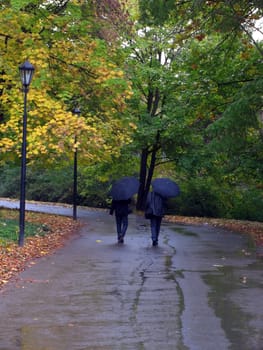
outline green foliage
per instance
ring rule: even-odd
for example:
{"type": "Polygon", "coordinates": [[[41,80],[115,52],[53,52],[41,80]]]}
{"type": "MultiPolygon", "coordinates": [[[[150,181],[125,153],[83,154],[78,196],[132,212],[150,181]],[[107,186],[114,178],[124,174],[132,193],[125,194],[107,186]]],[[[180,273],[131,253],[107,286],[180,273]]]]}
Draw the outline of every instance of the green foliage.
{"type": "Polygon", "coordinates": [[[32,3],[36,3],[39,1],[37,0],[34,1],[30,0],[10,0],[10,3],[13,8],[17,10],[19,10],[27,5],[31,4],[32,3]]]}
{"type": "Polygon", "coordinates": [[[146,25],[162,25],[168,20],[172,10],[174,10],[176,6],[174,0],[160,0],[148,1],[140,0],[139,3],[140,18],[140,22],[145,24],[146,25]]]}
{"type": "MultiPolygon", "coordinates": [[[[0,105],[1,141],[5,147],[1,155],[0,161],[19,161],[19,130],[21,126],[22,102],[17,96],[17,68],[22,53],[34,59],[37,69],[32,83],[30,108],[28,122],[28,159],[41,163],[40,169],[27,165],[27,199],[72,203],[73,170],[72,161],[75,132],[79,131],[78,203],[95,206],[107,206],[107,196],[112,180],[122,176],[149,173],[141,181],[144,185],[155,171],[174,176],[175,172],[182,180],[182,195],[175,200],[177,212],[188,215],[231,217],[262,221],[261,190],[263,167],[263,128],[261,115],[263,83],[262,43],[255,44],[251,37],[254,20],[263,14],[261,1],[207,1],[203,0],[183,1],[139,1],[137,7],[129,0],[136,22],[131,32],[131,21],[122,4],[116,4],[116,11],[112,11],[111,2],[103,1],[98,9],[95,2],[20,0],[2,1],[1,7],[6,14],[2,19],[1,59],[7,63],[3,69],[0,91],[2,99],[0,105]],[[82,116],[77,122],[68,111],[75,105],[81,106],[82,116]],[[49,160],[60,159],[58,168],[43,169],[49,160]],[[167,161],[173,162],[173,167],[165,165],[167,161]],[[4,128],[9,118],[11,123],[4,128]]],[[[0,195],[19,198],[20,169],[7,165],[0,169],[0,195]]]]}
{"type": "MultiPolygon", "coordinates": [[[[77,205],[85,205],[93,207],[104,207],[108,205],[109,199],[108,195],[112,181],[123,176],[133,175],[137,175],[138,164],[127,154],[125,154],[114,162],[108,163],[95,164],[92,166],[78,166],[78,192],[77,205]]],[[[42,169],[30,166],[27,167],[26,199],[31,200],[47,202],[58,202],[71,204],[73,199],[72,197],[73,191],[73,164],[69,164],[68,166],[42,169]]],[[[0,176],[0,197],[19,198],[20,194],[20,168],[13,165],[6,165],[1,167],[0,176]]]]}
{"type": "Polygon", "coordinates": [[[56,169],[49,169],[45,170],[41,169],[29,168],[27,174],[27,198],[39,201],[52,202],[61,202],[68,203],[72,202],[73,175],[73,167],[67,167],[56,169]]]}
{"type": "Polygon", "coordinates": [[[191,216],[210,217],[220,217],[222,213],[220,206],[223,204],[219,200],[220,194],[218,193],[218,189],[212,179],[198,178],[196,179],[192,179],[186,182],[182,185],[181,192],[180,196],[175,200],[175,204],[176,212],[181,215],[191,216]]]}
{"type": "Polygon", "coordinates": [[[247,189],[246,187],[236,186],[230,186],[226,183],[215,181],[212,177],[203,177],[190,179],[182,183],[180,196],[169,201],[169,213],[188,216],[211,217],[219,217],[224,218],[257,221],[263,221],[263,191],[259,188],[253,188],[247,189]]]}
{"type": "MultiPolygon", "coordinates": [[[[225,111],[220,119],[219,119],[208,128],[208,135],[215,136],[210,146],[218,149],[225,150],[230,154],[239,154],[245,151],[263,147],[261,134],[262,124],[258,116],[258,111],[260,111],[262,107],[262,99],[263,79],[255,79],[254,81],[246,83],[237,93],[233,101],[225,111]]],[[[258,156],[262,158],[259,151],[258,156]]]]}
{"type": "MultiPolygon", "coordinates": [[[[152,2],[139,1],[139,20],[135,29],[136,33],[125,49],[129,52],[127,63],[127,71],[132,81],[134,94],[130,102],[131,113],[137,116],[137,125],[132,146],[141,150],[141,184],[149,183],[154,168],[163,161],[173,160],[177,171],[187,175],[219,177],[221,186],[225,178],[227,187],[231,181],[233,186],[238,186],[241,180],[241,168],[245,175],[245,168],[235,161],[240,157],[248,162],[251,158],[250,169],[254,167],[259,177],[257,162],[261,162],[262,128],[258,123],[258,113],[262,106],[262,88],[259,81],[262,74],[262,65],[258,64],[260,60],[260,52],[243,26],[253,19],[251,9],[255,4],[250,3],[247,8],[234,1],[230,3],[225,1],[214,2],[196,1],[175,3],[160,0],[152,2]],[[158,162],[154,162],[157,154],[158,162]],[[220,22],[221,30],[217,27],[220,22]],[[178,168],[183,165],[183,169],[178,168]]],[[[215,204],[217,197],[204,192],[205,187],[197,189],[197,194],[204,193],[203,197],[209,205],[211,214],[203,203],[188,204],[198,212],[208,212],[208,215],[220,215],[223,211],[215,204]]]]}
{"type": "MultiPolygon", "coordinates": [[[[29,167],[27,167],[27,173],[26,196],[27,199],[51,202],[63,202],[67,203],[72,202],[73,171],[71,167],[56,169],[40,169],[29,167]]],[[[15,166],[6,166],[1,167],[0,180],[0,196],[14,198],[19,198],[20,194],[20,168],[15,166]]]]}
{"type": "Polygon", "coordinates": [[[230,216],[236,219],[246,220],[257,221],[263,222],[263,190],[253,188],[249,189],[243,189],[237,188],[234,194],[233,203],[233,207],[231,211],[230,216]]]}
{"type": "Polygon", "coordinates": [[[109,191],[110,185],[109,181],[103,181],[99,178],[91,167],[85,170],[85,174],[80,176],[79,179],[78,191],[79,195],[78,202],[81,205],[85,205],[90,207],[94,207],[101,208],[107,207],[109,199],[107,195],[109,191]]]}
{"type": "MultiPolygon", "coordinates": [[[[181,188],[181,194],[177,198],[169,200],[169,213],[190,216],[213,217],[220,217],[246,220],[263,221],[263,191],[261,187],[241,185],[237,182],[238,178],[229,173],[227,178],[224,174],[224,171],[215,173],[213,176],[207,174],[199,175],[205,168],[199,167],[199,174],[192,171],[191,176],[181,174],[181,180],[178,174],[178,182],[181,188]]],[[[138,164],[136,165],[123,158],[117,167],[113,164],[93,166],[79,169],[78,184],[78,205],[85,205],[93,207],[107,207],[109,203],[110,199],[108,195],[112,181],[122,176],[129,175],[137,175],[138,164]]],[[[56,202],[72,203],[72,186],[73,178],[72,167],[67,168],[39,170],[29,168],[28,182],[27,187],[27,198],[34,200],[56,202]]],[[[0,179],[1,183],[0,192],[0,196],[7,196],[15,198],[19,197],[19,168],[2,168],[0,179]],[[17,184],[17,189],[15,189],[12,180],[17,184]]],[[[14,232],[14,239],[17,239],[17,228],[11,232],[14,232]]],[[[190,169],[194,170],[192,162],[190,169]]],[[[186,173],[190,174],[190,170],[186,173]]]]}
{"type": "Polygon", "coordinates": [[[19,198],[20,178],[20,168],[16,166],[3,166],[1,167],[0,168],[0,196],[4,197],[15,198],[19,198]]]}
{"type": "Polygon", "coordinates": [[[123,149],[121,156],[115,159],[109,163],[104,163],[92,165],[93,166],[83,167],[81,170],[81,174],[79,177],[79,183],[78,190],[80,197],[80,202],[84,205],[98,207],[103,207],[108,206],[110,199],[108,195],[113,181],[124,176],[133,176],[137,177],[139,169],[139,157],[131,156],[133,155],[132,144],[125,149],[123,149]]]}

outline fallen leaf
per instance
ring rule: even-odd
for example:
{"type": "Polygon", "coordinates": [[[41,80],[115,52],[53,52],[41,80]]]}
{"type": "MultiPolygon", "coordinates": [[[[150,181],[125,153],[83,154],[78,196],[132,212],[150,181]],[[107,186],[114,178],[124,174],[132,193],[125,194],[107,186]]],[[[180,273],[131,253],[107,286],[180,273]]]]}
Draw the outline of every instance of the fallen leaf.
{"type": "MultiPolygon", "coordinates": [[[[0,289],[11,279],[13,278],[26,268],[28,266],[36,265],[36,259],[46,255],[51,254],[56,250],[63,246],[68,238],[78,231],[82,224],[74,221],[70,218],[67,218],[60,216],[38,213],[28,212],[26,214],[26,221],[41,224],[50,228],[46,235],[38,235],[33,237],[25,238],[25,242],[23,247],[18,247],[17,243],[11,243],[6,246],[0,246],[0,289]]],[[[41,283],[47,283],[50,281],[46,280],[41,283]]],[[[14,215],[14,212],[10,212],[10,215],[14,215]]],[[[35,280],[30,282],[36,282],[35,280]]]]}

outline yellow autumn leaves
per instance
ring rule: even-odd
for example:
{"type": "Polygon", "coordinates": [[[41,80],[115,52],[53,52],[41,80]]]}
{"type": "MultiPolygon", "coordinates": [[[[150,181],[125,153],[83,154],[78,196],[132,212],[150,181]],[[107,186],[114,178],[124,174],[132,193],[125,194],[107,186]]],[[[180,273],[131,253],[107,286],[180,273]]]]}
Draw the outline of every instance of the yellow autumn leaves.
{"type": "MultiPolygon", "coordinates": [[[[118,155],[122,145],[131,141],[130,136],[136,126],[130,121],[125,113],[127,100],[132,96],[131,87],[125,80],[124,74],[109,57],[102,53],[98,41],[90,38],[88,33],[78,30],[78,25],[81,21],[70,17],[60,18],[54,14],[42,17],[37,14],[15,10],[8,6],[0,12],[0,70],[1,74],[0,87],[0,148],[1,152],[0,163],[12,159],[20,158],[22,136],[23,120],[23,96],[19,79],[18,66],[27,59],[34,65],[35,71],[28,95],[27,112],[27,158],[30,163],[40,159],[49,163],[58,158],[66,161],[74,156],[74,152],[78,148],[80,161],[100,161],[118,155]],[[80,102],[82,112],[79,118],[71,112],[76,97],[80,102]]],[[[78,2],[72,2],[72,6],[80,6],[78,2]]],[[[102,49],[106,52],[105,45],[102,49]]]]}

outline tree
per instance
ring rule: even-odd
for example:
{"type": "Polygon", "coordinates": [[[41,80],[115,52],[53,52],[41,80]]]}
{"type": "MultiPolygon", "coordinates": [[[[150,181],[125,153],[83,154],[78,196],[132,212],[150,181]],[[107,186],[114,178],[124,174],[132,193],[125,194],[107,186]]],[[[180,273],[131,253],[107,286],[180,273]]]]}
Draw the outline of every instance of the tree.
{"type": "Polygon", "coordinates": [[[192,127],[197,131],[203,131],[202,136],[202,141],[206,148],[217,150],[219,146],[226,149],[227,147],[234,154],[235,150],[242,149],[245,141],[244,135],[248,133],[253,134],[255,138],[255,143],[259,142],[261,126],[258,114],[262,106],[261,95],[260,91],[262,82],[262,66],[257,63],[260,61],[260,54],[249,42],[246,38],[222,44],[220,35],[211,35],[201,41],[197,40],[193,41],[184,51],[181,56],[181,69],[189,74],[180,77],[182,88],[185,92],[182,98],[185,105],[191,106],[190,112],[195,118],[192,127]],[[215,133],[217,135],[214,140],[215,133]]]}
{"type": "Polygon", "coordinates": [[[95,162],[99,160],[108,159],[119,153],[120,146],[130,142],[130,135],[134,126],[129,123],[126,111],[126,102],[131,94],[129,85],[124,78],[123,73],[117,66],[114,48],[109,49],[103,40],[94,37],[91,29],[92,23],[90,19],[93,15],[92,8],[87,9],[87,2],[80,3],[73,1],[56,1],[52,2],[23,0],[1,3],[1,25],[0,36],[1,58],[1,84],[0,88],[1,96],[0,115],[1,130],[0,134],[1,162],[9,160],[17,161],[20,154],[21,133],[22,97],[18,93],[21,84],[18,77],[18,66],[24,59],[29,59],[36,69],[29,95],[28,142],[28,159],[32,162],[41,160],[47,164],[56,160],[68,162],[77,146],[80,152],[80,162],[95,162]],[[80,119],[71,113],[75,105],[81,106],[82,112],[80,119]],[[73,142],[77,135],[78,143],[73,142]]]}
{"type": "Polygon", "coordinates": [[[262,32],[257,24],[257,20],[261,19],[263,14],[263,8],[262,1],[258,0],[249,1],[243,0],[222,0],[214,2],[214,1],[195,0],[192,13],[200,18],[200,30],[209,33],[215,30],[223,34],[231,40],[234,37],[240,35],[240,33],[245,33],[249,40],[263,56],[263,52],[261,46],[254,40],[253,35],[254,32],[262,32]]]}
{"type": "Polygon", "coordinates": [[[140,16],[140,20],[148,25],[161,25],[172,19],[178,18],[179,14],[183,19],[185,24],[183,30],[186,35],[192,37],[194,36],[201,41],[205,36],[216,32],[221,33],[224,37],[224,41],[245,33],[248,38],[262,55],[262,49],[253,37],[254,32],[263,34],[258,21],[263,18],[263,6],[261,0],[254,0],[250,1],[244,0],[220,0],[216,1],[196,0],[189,1],[173,0],[158,0],[153,2],[149,2],[139,1],[140,16]]]}
{"type": "MultiPolygon", "coordinates": [[[[260,219],[260,203],[258,199],[262,194],[262,151],[263,147],[262,138],[262,120],[260,120],[260,111],[262,107],[262,67],[259,63],[261,59],[259,51],[249,42],[246,36],[222,43],[220,34],[214,34],[200,40],[196,39],[184,48],[181,58],[181,70],[189,73],[185,77],[181,76],[182,89],[186,92],[182,95],[183,102],[193,117],[193,123],[191,127],[195,132],[195,138],[190,140],[191,145],[178,160],[176,169],[184,180],[185,187],[182,206],[192,199],[192,203],[205,200],[204,207],[207,215],[211,215],[211,208],[214,215],[233,216],[237,218],[260,219]],[[208,192],[215,197],[212,204],[212,197],[207,196],[208,192]],[[240,203],[237,210],[237,203],[240,203]]],[[[164,150],[171,160],[177,153],[171,144],[164,150]]],[[[193,215],[201,215],[199,210],[193,215]]]]}
{"type": "Polygon", "coordinates": [[[131,103],[132,114],[138,118],[137,129],[134,139],[135,148],[140,150],[140,187],[138,195],[137,208],[143,209],[156,165],[161,161],[168,161],[164,151],[167,144],[173,140],[174,147],[180,152],[188,133],[189,126],[192,122],[191,117],[184,115],[184,108],[180,101],[180,94],[174,93],[180,86],[177,76],[181,74],[177,62],[181,54],[182,47],[187,39],[188,34],[185,30],[186,24],[181,11],[171,20],[169,12],[173,7],[172,2],[168,2],[168,7],[163,7],[162,0],[153,3],[139,2],[139,21],[126,45],[128,51],[127,72],[132,82],[134,93],[131,103]]]}
{"type": "MultiPolygon", "coordinates": [[[[244,23],[230,33],[225,24],[224,29],[215,31],[217,23],[212,22],[215,8],[211,3],[201,11],[195,7],[197,2],[168,2],[165,8],[162,0],[153,3],[139,2],[140,8],[139,24],[134,30],[134,36],[127,41],[127,46],[129,50],[128,73],[132,80],[134,95],[131,101],[131,107],[134,115],[138,116],[137,129],[134,139],[134,144],[137,149],[141,149],[140,158],[140,185],[137,207],[142,210],[156,165],[160,162],[172,160],[178,164],[179,160],[188,159],[192,149],[198,147],[200,156],[206,152],[207,144],[211,144],[207,132],[209,125],[217,125],[217,120],[221,118],[226,109],[234,102],[233,97],[247,83],[256,82],[261,72],[253,67],[259,58],[251,44],[251,38],[246,38],[242,33],[242,29],[246,28],[244,23]],[[204,19],[209,14],[209,18],[205,24],[204,19]],[[235,64],[230,64],[234,56],[235,64]],[[250,56],[254,57],[249,61],[250,56]]],[[[233,5],[220,1],[220,11],[224,11],[224,20],[227,21],[227,11],[229,6],[231,11],[233,5]]],[[[258,17],[249,13],[255,8],[251,5],[243,14],[247,22],[258,17]]],[[[260,45],[256,45],[256,48],[260,54],[260,45]]],[[[239,6],[235,5],[233,10],[237,11],[239,6]]],[[[257,118],[255,109],[253,120],[257,118]]],[[[256,106],[260,109],[260,102],[256,106]]]]}

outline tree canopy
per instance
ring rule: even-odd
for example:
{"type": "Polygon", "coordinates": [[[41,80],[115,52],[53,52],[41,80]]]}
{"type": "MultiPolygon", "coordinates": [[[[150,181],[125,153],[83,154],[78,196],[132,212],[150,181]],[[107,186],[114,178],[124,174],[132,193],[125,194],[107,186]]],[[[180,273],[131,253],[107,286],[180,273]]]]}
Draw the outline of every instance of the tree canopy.
{"type": "Polygon", "coordinates": [[[129,83],[124,78],[123,72],[118,65],[118,59],[114,48],[109,48],[103,40],[95,36],[91,29],[94,19],[93,9],[85,3],[81,5],[74,1],[53,1],[55,2],[17,0],[3,3],[1,7],[1,26],[0,35],[1,57],[1,92],[0,120],[1,124],[0,139],[1,153],[6,155],[1,160],[19,157],[21,138],[22,93],[18,94],[21,88],[18,75],[18,66],[27,58],[35,67],[35,73],[28,97],[29,101],[28,136],[28,160],[33,161],[40,158],[46,162],[59,158],[66,160],[70,157],[77,146],[81,152],[81,159],[88,161],[94,161],[108,159],[119,153],[120,146],[130,141],[129,135],[134,127],[125,114],[126,102],[132,94],[129,83]],[[82,112],[79,118],[72,114],[72,109],[76,106],[80,107],[82,112]],[[78,144],[74,144],[74,136],[77,136],[78,144]]]}
{"type": "MultiPolygon", "coordinates": [[[[141,1],[140,6],[140,18],[136,26],[135,34],[128,44],[130,51],[128,59],[129,75],[133,83],[134,94],[131,100],[131,108],[133,113],[137,114],[138,121],[133,144],[141,150],[140,163],[140,180],[141,184],[137,206],[142,209],[156,166],[162,162],[173,161],[176,167],[177,177],[183,168],[190,173],[203,174],[213,170],[212,175],[219,174],[218,167],[224,165],[227,157],[230,168],[225,168],[225,173],[240,165],[232,160],[246,154],[247,158],[256,156],[261,162],[262,136],[262,122],[258,116],[262,106],[261,84],[262,86],[261,44],[253,41],[251,29],[255,20],[259,18],[262,12],[262,6],[256,7],[256,3],[251,3],[245,7],[236,2],[197,2],[171,2],[156,1],[152,3],[141,1]]],[[[263,170],[254,161],[256,179],[259,180],[263,170]]]]}
{"type": "MultiPolygon", "coordinates": [[[[77,148],[83,173],[96,174],[96,180],[106,181],[122,175],[138,175],[140,179],[137,207],[142,210],[153,177],[168,175],[181,183],[186,196],[195,188],[197,198],[206,197],[208,192],[223,205],[231,188],[235,188],[237,194],[250,192],[262,193],[263,124],[262,117],[262,87],[263,83],[262,42],[254,39],[255,30],[259,33],[258,20],[263,17],[262,1],[251,1],[157,0],[153,1],[127,0],[92,0],[55,0],[50,2],[42,0],[3,0],[0,6],[0,70],[1,74],[0,87],[0,143],[1,153],[0,164],[18,162],[20,155],[23,103],[18,71],[18,66],[27,59],[36,67],[29,93],[27,154],[29,162],[46,166],[56,163],[64,166],[72,157],[77,148]],[[82,110],[79,118],[71,112],[75,106],[82,110]],[[226,194],[219,190],[224,186],[226,194]]],[[[86,182],[88,189],[94,184],[89,178],[86,182]]],[[[229,202],[226,206],[230,212],[233,205],[229,202]]],[[[186,197],[181,200],[187,202],[186,197]]]]}

